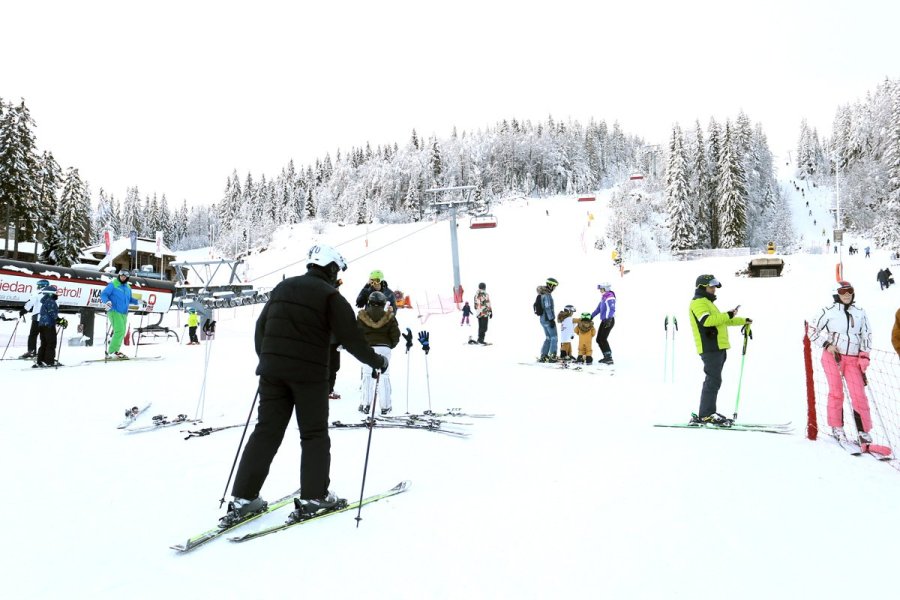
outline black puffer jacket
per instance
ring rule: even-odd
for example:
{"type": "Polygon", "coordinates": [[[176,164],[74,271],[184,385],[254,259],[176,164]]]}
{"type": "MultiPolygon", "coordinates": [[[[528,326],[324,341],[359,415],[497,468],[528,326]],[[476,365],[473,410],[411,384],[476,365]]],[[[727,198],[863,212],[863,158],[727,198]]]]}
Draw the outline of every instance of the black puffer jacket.
{"type": "Polygon", "coordinates": [[[383,293],[392,307],[395,313],[397,309],[395,294],[390,289],[386,281],[382,281],[379,290],[375,290],[369,282],[362,289],[358,295],[356,301],[357,308],[362,308],[367,307],[369,295],[375,291],[379,291],[383,293]]]}
{"type": "Polygon", "coordinates": [[[306,382],[324,382],[329,380],[329,350],[332,343],[338,343],[360,361],[374,368],[381,368],[383,359],[369,347],[357,325],[353,309],[329,281],[326,273],[311,267],[305,275],[289,278],[278,284],[273,290],[256,324],[255,348],[260,360],[255,374],[278,379],[306,382]]]}

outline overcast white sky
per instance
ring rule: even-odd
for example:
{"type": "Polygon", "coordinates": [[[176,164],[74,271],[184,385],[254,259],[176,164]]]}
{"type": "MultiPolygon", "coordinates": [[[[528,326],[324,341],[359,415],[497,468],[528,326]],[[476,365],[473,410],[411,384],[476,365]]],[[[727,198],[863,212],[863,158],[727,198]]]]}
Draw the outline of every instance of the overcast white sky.
{"type": "Polygon", "coordinates": [[[13,102],[23,97],[36,120],[39,149],[53,151],[62,167],[77,166],[95,193],[101,187],[123,199],[127,186],[138,185],[141,195],[164,192],[171,204],[217,202],[231,173],[275,176],[292,157],[299,166],[355,145],[406,142],[413,127],[422,135],[448,136],[453,126],[470,131],[505,119],[602,118],[652,142],[664,142],[676,120],[684,126],[735,116],[742,108],[754,122],[762,122],[775,153],[794,147],[801,117],[829,136],[836,106],[860,99],[887,77],[900,77],[899,7],[889,0],[676,1],[433,1],[255,2],[160,0],[148,2],[46,0],[0,0],[0,37],[5,54],[0,67],[0,97],[13,102]]]}

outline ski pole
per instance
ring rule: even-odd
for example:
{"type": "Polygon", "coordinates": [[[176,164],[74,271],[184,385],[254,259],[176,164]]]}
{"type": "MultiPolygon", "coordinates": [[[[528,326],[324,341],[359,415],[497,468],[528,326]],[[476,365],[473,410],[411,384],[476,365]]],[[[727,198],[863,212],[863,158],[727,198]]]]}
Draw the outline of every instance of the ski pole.
{"type": "Polygon", "coordinates": [[[672,319],[674,327],[672,331],[672,341],[671,364],[671,380],[673,384],[675,380],[675,359],[676,355],[675,348],[675,334],[678,330],[678,324],[677,319],[673,314],[672,319]]]}
{"type": "Polygon", "coordinates": [[[19,322],[19,319],[17,319],[12,333],[8,342],[7,343],[2,356],[0,360],[4,359],[10,345],[15,336],[19,322]]]}
{"type": "Polygon", "coordinates": [[[225,502],[226,502],[225,497],[231,482],[238,459],[246,434],[255,406],[260,394],[259,389],[257,389],[251,407],[236,453],[231,470],[229,474],[228,478],[222,498],[220,500],[220,509],[225,502]]]}
{"type": "Polygon", "coordinates": [[[664,327],[665,343],[664,350],[663,373],[663,382],[665,383],[667,379],[668,352],[669,338],[668,327],[669,319],[667,314],[664,321],[664,327]]]}
{"type": "Polygon", "coordinates": [[[749,324],[745,324],[742,328],[744,339],[743,344],[741,365],[740,369],[737,393],[735,409],[733,416],[733,420],[736,421],[737,417],[740,399],[742,379],[747,348],[748,343],[748,339],[752,339],[752,333],[749,324]]]}
{"type": "Polygon", "coordinates": [[[55,361],[54,368],[58,368],[59,364],[59,360],[61,355],[61,351],[64,339],[64,332],[65,328],[60,325],[57,329],[57,332],[56,332],[58,344],[56,357],[55,361]]]}
{"type": "Polygon", "coordinates": [[[409,386],[410,364],[410,355],[407,349],[407,366],[406,389],[406,414],[409,414],[409,386]]]}
{"type": "Polygon", "coordinates": [[[418,339],[425,354],[426,378],[426,383],[428,399],[428,411],[431,412],[432,408],[431,404],[430,383],[430,379],[428,365],[428,356],[430,349],[430,335],[428,331],[420,331],[418,335],[418,339]]]}
{"type": "Polygon", "coordinates": [[[109,313],[107,310],[106,314],[107,324],[106,333],[104,341],[104,362],[108,361],[109,356],[108,352],[109,348],[110,333],[112,326],[109,317],[109,313]]]}
{"type": "Polygon", "coordinates": [[[380,373],[377,369],[373,369],[373,375],[375,382],[373,398],[370,408],[370,413],[367,418],[367,424],[369,431],[361,487],[360,498],[358,506],[358,512],[355,518],[357,529],[361,520],[362,503],[364,496],[364,491],[371,444],[372,434],[375,424],[375,409],[377,402],[377,397],[378,387],[380,380],[380,373]]]}
{"type": "Polygon", "coordinates": [[[135,352],[134,357],[137,358],[139,347],[139,341],[142,329],[143,329],[143,323],[144,317],[146,313],[142,313],[139,322],[139,326],[135,332],[135,336],[132,336],[134,342],[135,348],[135,352]]]}

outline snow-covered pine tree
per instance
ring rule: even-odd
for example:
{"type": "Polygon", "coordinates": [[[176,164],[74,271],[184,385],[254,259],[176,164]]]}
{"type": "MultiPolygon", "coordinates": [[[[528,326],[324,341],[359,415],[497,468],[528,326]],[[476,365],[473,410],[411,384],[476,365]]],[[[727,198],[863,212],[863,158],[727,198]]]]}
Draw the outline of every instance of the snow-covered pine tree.
{"type": "Polygon", "coordinates": [[[721,157],[720,126],[712,117],[708,127],[708,145],[707,158],[708,162],[707,193],[705,197],[707,209],[703,212],[708,218],[709,248],[720,248],[720,232],[719,199],[718,193],[720,176],[720,168],[719,164],[721,157]]]}
{"type": "Polygon", "coordinates": [[[669,160],[666,172],[666,184],[665,191],[672,252],[694,249],[697,241],[694,223],[695,215],[692,210],[688,195],[687,161],[684,146],[683,134],[679,125],[675,125],[670,141],[669,152],[669,160]]]}
{"type": "Polygon", "coordinates": [[[709,173],[705,142],[702,128],[698,119],[695,123],[695,135],[691,150],[688,154],[688,159],[693,166],[689,183],[689,191],[688,195],[691,200],[692,210],[695,216],[695,225],[698,248],[710,248],[709,182],[709,173]]]}
{"type": "Polygon", "coordinates": [[[4,243],[16,257],[18,249],[18,241],[26,239],[33,239],[37,209],[35,199],[39,194],[37,178],[38,160],[35,138],[32,130],[35,124],[23,99],[18,105],[6,104],[0,110],[0,218],[5,225],[1,235],[5,239],[4,243]],[[15,234],[12,240],[7,240],[8,225],[12,225],[15,234]]]}
{"type": "Polygon", "coordinates": [[[71,266],[77,259],[82,249],[90,244],[91,236],[91,206],[88,188],[85,183],[81,180],[78,169],[70,167],[66,172],[65,179],[59,205],[58,222],[58,227],[61,238],[61,244],[56,253],[56,264],[66,267],[71,266]]]}
{"type": "Polygon", "coordinates": [[[51,220],[51,214],[55,215],[58,201],[58,192],[63,180],[61,168],[51,153],[46,151],[41,156],[38,167],[38,195],[36,199],[37,208],[35,221],[36,225],[35,239],[39,241],[44,238],[44,229],[47,222],[51,220]]]}
{"type": "Polygon", "coordinates": [[[720,222],[720,247],[725,248],[734,248],[743,246],[745,242],[747,225],[746,216],[746,180],[742,163],[737,153],[736,142],[733,138],[731,121],[726,121],[719,165],[720,178],[717,193],[719,201],[718,206],[720,222]]]}

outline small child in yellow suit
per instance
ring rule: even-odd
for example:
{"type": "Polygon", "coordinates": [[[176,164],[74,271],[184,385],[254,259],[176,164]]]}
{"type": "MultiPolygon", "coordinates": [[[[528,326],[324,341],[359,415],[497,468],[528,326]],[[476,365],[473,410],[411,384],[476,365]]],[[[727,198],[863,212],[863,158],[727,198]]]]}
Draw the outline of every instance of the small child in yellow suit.
{"type": "Polygon", "coordinates": [[[589,312],[581,313],[580,318],[573,319],[575,326],[575,332],[578,336],[578,355],[576,361],[578,363],[583,363],[589,365],[593,363],[592,354],[592,346],[596,331],[589,312]]]}

